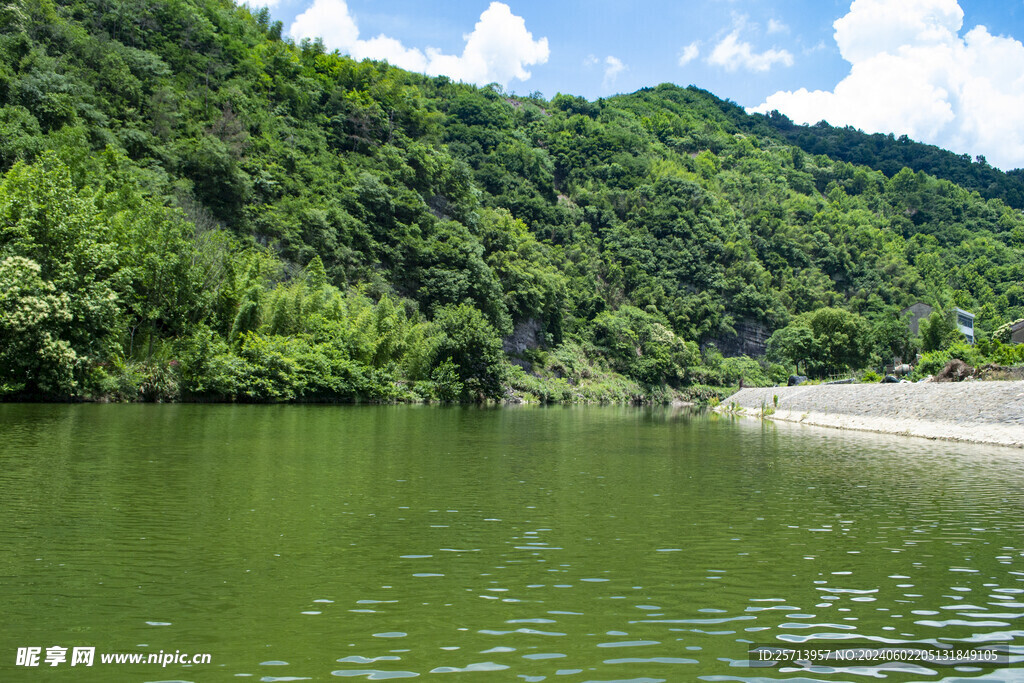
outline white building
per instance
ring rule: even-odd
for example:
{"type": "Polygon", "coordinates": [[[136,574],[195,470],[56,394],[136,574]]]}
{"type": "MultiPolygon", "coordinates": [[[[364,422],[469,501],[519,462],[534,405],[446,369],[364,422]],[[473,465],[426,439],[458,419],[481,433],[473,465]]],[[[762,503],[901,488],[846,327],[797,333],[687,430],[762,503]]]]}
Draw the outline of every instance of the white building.
{"type": "Polygon", "coordinates": [[[968,343],[973,345],[975,343],[974,326],[974,314],[954,306],[954,311],[958,330],[965,336],[968,343]]]}

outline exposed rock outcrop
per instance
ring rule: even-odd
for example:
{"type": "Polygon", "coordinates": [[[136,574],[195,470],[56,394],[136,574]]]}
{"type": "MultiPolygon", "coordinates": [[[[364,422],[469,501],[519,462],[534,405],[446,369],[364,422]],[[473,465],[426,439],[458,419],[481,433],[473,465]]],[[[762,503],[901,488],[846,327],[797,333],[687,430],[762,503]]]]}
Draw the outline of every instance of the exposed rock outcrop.
{"type": "Polygon", "coordinates": [[[523,352],[528,349],[537,349],[541,344],[542,338],[541,334],[542,328],[540,321],[532,318],[522,321],[514,326],[513,333],[503,339],[503,349],[506,354],[518,354],[523,352]]]}

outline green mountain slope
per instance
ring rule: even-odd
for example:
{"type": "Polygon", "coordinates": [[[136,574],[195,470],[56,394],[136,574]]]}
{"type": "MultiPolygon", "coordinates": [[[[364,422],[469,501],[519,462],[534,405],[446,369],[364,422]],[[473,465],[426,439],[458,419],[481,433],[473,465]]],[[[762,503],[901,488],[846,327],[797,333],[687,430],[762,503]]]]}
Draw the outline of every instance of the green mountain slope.
{"type": "Polygon", "coordinates": [[[802,360],[818,373],[882,362],[892,349],[884,334],[901,308],[916,300],[974,310],[981,334],[1024,315],[1024,221],[1019,211],[944,180],[905,169],[892,175],[801,151],[764,123],[703,91],[666,85],[596,102],[559,94],[550,101],[464,85],[327,53],[320,44],[282,42],[280,25],[225,0],[94,0],[86,1],[18,0],[0,8],[0,172],[0,393],[15,396],[209,397],[239,400],[453,398],[497,397],[511,387],[552,399],[651,397],[648,387],[764,381],[789,370],[714,353],[759,350],[772,330],[810,325],[813,311],[833,306],[841,326],[818,329],[802,360]],[[842,353],[833,341],[841,327],[850,338],[842,353]]]}
{"type": "Polygon", "coordinates": [[[977,191],[986,199],[998,198],[1017,209],[1024,209],[1024,169],[1015,169],[1005,173],[989,165],[983,155],[972,160],[969,155],[959,155],[935,146],[916,142],[905,136],[867,134],[851,127],[839,128],[820,122],[812,126],[795,125],[786,117],[775,111],[763,120],[791,143],[812,154],[823,154],[835,159],[855,164],[869,166],[891,177],[905,167],[956,183],[967,189],[977,191]]]}

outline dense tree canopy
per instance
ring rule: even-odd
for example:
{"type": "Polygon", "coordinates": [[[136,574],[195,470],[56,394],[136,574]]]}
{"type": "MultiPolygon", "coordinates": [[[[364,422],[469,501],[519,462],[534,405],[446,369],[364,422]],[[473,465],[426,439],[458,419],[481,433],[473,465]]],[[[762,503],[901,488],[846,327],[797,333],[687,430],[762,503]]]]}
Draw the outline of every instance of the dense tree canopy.
{"type": "Polygon", "coordinates": [[[880,362],[913,346],[896,313],[915,301],[974,311],[980,338],[1024,314],[1024,223],[1009,177],[987,170],[983,177],[1011,189],[989,192],[951,172],[907,162],[894,167],[889,152],[848,154],[794,140],[782,122],[752,116],[702,90],[665,85],[594,102],[561,93],[548,100],[417,75],[379,63],[328,53],[320,42],[289,43],[268,17],[225,0],[16,0],[0,8],[0,380],[0,393],[9,396],[327,400],[499,397],[507,385],[561,398],[650,396],[643,387],[775,377],[779,369],[717,354],[749,330],[774,333],[770,358],[823,373],[880,362]],[[525,330],[535,339],[509,363],[501,341],[525,330]],[[609,391],[585,393],[600,379],[609,391]]]}
{"type": "Polygon", "coordinates": [[[1000,198],[1013,208],[1024,209],[1024,168],[1004,173],[989,165],[985,157],[954,153],[932,145],[915,142],[905,135],[898,137],[892,134],[867,134],[850,126],[840,128],[831,126],[824,121],[808,126],[798,126],[776,110],[764,119],[787,140],[799,146],[803,151],[877,169],[889,176],[894,175],[904,168],[925,172],[933,176],[951,181],[986,198],[1000,198]]]}

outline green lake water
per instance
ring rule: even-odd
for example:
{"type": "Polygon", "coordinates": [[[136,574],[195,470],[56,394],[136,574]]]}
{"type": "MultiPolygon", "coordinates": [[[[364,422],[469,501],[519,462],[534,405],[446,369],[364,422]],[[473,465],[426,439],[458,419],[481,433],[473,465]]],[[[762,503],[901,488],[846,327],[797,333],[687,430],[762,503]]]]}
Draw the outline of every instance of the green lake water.
{"type": "Polygon", "coordinates": [[[660,408],[453,408],[410,406],[0,405],[0,681],[239,681],[447,679],[478,681],[1024,681],[1024,451],[807,428],[660,408]],[[1010,655],[1010,668],[919,665],[749,668],[750,644],[832,645],[841,641],[975,645],[995,643],[1010,655]],[[32,646],[96,647],[95,665],[16,666],[17,649],[32,646]],[[100,653],[162,652],[211,653],[210,665],[100,664],[100,653]]]}

